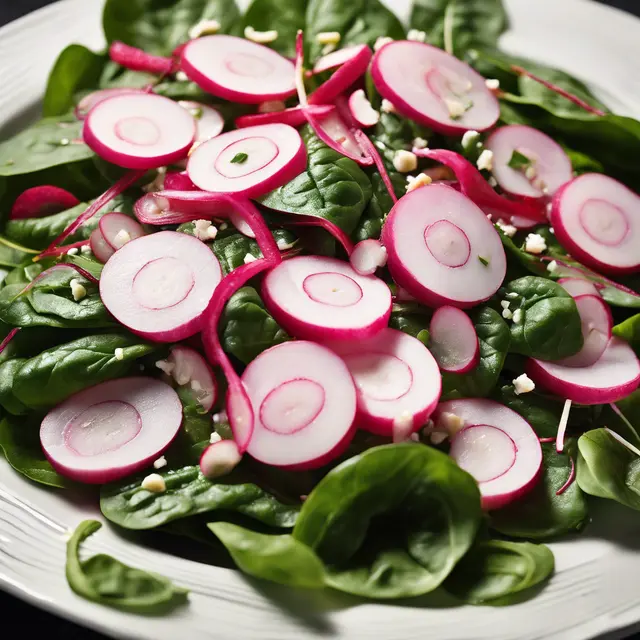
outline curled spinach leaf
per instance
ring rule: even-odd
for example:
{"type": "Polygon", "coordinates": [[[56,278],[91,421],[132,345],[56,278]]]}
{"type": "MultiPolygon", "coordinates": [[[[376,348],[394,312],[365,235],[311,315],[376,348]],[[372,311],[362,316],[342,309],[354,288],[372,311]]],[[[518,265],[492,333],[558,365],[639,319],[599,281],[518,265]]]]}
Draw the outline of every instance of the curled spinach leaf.
{"type": "Polygon", "coordinates": [[[637,354],[640,354],[640,314],[636,314],[613,327],[613,334],[628,342],[637,354]]]}

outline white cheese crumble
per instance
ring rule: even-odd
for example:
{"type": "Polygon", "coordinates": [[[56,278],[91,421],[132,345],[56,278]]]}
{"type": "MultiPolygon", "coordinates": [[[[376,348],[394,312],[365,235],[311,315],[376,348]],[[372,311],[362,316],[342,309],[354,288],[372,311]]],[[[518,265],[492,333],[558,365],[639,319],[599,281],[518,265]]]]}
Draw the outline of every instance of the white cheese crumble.
{"type": "Polygon", "coordinates": [[[228,418],[227,414],[224,410],[222,412],[214,414],[212,418],[214,424],[218,424],[220,423],[227,422],[228,418]]]}
{"type": "Polygon", "coordinates": [[[499,220],[495,223],[498,226],[505,236],[509,237],[513,237],[517,233],[517,229],[515,226],[506,224],[503,221],[499,220]]]}
{"type": "Polygon", "coordinates": [[[116,360],[120,361],[124,360],[124,349],[122,348],[116,348],[114,351],[114,355],[116,360]]]}
{"type": "Polygon", "coordinates": [[[83,299],[87,294],[86,288],[81,284],[79,280],[73,278],[70,282],[70,286],[73,298],[77,302],[83,299]]]}
{"type": "Polygon", "coordinates": [[[497,187],[498,185],[498,183],[496,179],[492,176],[490,176],[488,180],[488,184],[493,188],[497,187]]]}
{"type": "Polygon", "coordinates": [[[504,300],[500,302],[502,308],[504,309],[508,309],[510,306],[510,301],[509,301],[504,300]]]}
{"type": "Polygon", "coordinates": [[[67,251],[67,255],[73,256],[78,255],[79,251],[80,250],[76,247],[75,247],[73,248],[72,248],[67,251]]]}
{"type": "Polygon", "coordinates": [[[480,155],[476,163],[479,170],[486,170],[491,171],[493,168],[493,158],[494,154],[491,150],[485,149],[480,155]]]}
{"type": "Polygon", "coordinates": [[[165,457],[166,456],[161,456],[161,457],[154,461],[153,466],[155,469],[160,469],[166,466],[167,466],[167,461],[165,457]]]}
{"type": "Polygon", "coordinates": [[[508,309],[504,309],[502,313],[502,317],[505,319],[512,319],[513,315],[512,311],[508,309]]]}
{"type": "Polygon", "coordinates": [[[92,253],[90,245],[86,244],[88,245],[83,245],[80,250],[83,255],[89,255],[92,253]]]}
{"type": "Polygon", "coordinates": [[[426,42],[426,33],[427,32],[415,29],[410,29],[406,38],[411,41],[426,42]]]}
{"type": "Polygon", "coordinates": [[[393,160],[394,169],[402,173],[407,173],[413,171],[417,168],[417,156],[412,152],[405,150],[400,150],[395,153],[393,160]]]}
{"type": "Polygon", "coordinates": [[[456,99],[445,98],[444,101],[447,107],[449,114],[450,118],[455,119],[461,118],[465,114],[466,110],[464,103],[460,100],[456,99]]]}
{"type": "Polygon", "coordinates": [[[490,90],[494,91],[499,89],[500,87],[500,81],[497,79],[486,79],[485,81],[486,87],[490,90]]]}
{"type": "Polygon", "coordinates": [[[418,149],[424,149],[428,147],[428,141],[421,137],[417,137],[413,139],[412,143],[412,147],[418,149]]]}
{"type": "Polygon", "coordinates": [[[523,314],[522,309],[516,309],[513,313],[513,321],[515,324],[519,324],[522,320],[522,316],[523,314]]]}
{"type": "Polygon", "coordinates": [[[220,22],[214,19],[210,19],[208,20],[203,20],[191,27],[188,34],[191,39],[195,39],[200,37],[203,35],[208,35],[217,33],[221,27],[220,22]]]}
{"type": "Polygon", "coordinates": [[[216,227],[208,220],[195,220],[194,223],[194,234],[196,238],[204,242],[212,240],[216,238],[218,231],[216,227]]]}
{"type": "Polygon", "coordinates": [[[514,292],[510,292],[505,295],[509,298],[516,298],[518,297],[518,293],[514,292]]]}
{"type": "Polygon", "coordinates": [[[325,45],[336,45],[340,42],[341,38],[341,34],[337,31],[331,31],[327,32],[322,32],[318,33],[316,37],[316,41],[320,44],[325,45]]]}
{"type": "Polygon", "coordinates": [[[411,177],[412,179],[407,182],[406,192],[408,193],[418,188],[432,184],[432,178],[424,173],[420,173],[417,177],[411,177]]]}
{"type": "Polygon", "coordinates": [[[256,257],[251,254],[252,253],[247,253],[244,258],[244,260],[243,258],[244,264],[249,264],[255,261],[256,261],[256,257]]]}
{"type": "Polygon", "coordinates": [[[285,110],[286,106],[284,102],[279,100],[273,100],[260,103],[258,107],[258,113],[267,113],[280,112],[285,110]]]}
{"type": "Polygon", "coordinates": [[[386,99],[383,99],[381,105],[381,110],[386,113],[397,113],[396,107],[393,104],[393,103],[386,99]]]}
{"type": "Polygon", "coordinates": [[[439,431],[433,431],[430,435],[430,441],[436,445],[440,444],[446,440],[448,436],[447,432],[439,431]]]}
{"type": "Polygon", "coordinates": [[[295,244],[295,241],[290,243],[291,242],[287,242],[284,238],[279,238],[276,242],[278,249],[282,251],[285,251],[293,248],[295,244]]]}
{"type": "Polygon", "coordinates": [[[166,491],[166,485],[164,480],[162,476],[158,474],[153,473],[145,477],[142,482],[141,485],[142,488],[153,493],[161,493],[166,491]]]}
{"type": "Polygon", "coordinates": [[[168,376],[172,376],[171,375],[175,367],[175,364],[167,361],[168,360],[160,360],[155,362],[155,366],[168,376]]]}
{"type": "Polygon", "coordinates": [[[190,79],[184,71],[178,71],[176,74],[176,80],[180,81],[181,82],[186,82],[190,79]]]}
{"type": "Polygon", "coordinates": [[[244,30],[244,34],[245,38],[257,43],[264,44],[270,43],[274,41],[278,38],[278,30],[257,31],[251,26],[247,26],[244,30]]]}
{"type": "Polygon", "coordinates": [[[128,231],[124,229],[120,229],[114,238],[113,241],[114,246],[118,249],[122,248],[126,244],[132,240],[131,236],[128,231]]]}
{"type": "Polygon", "coordinates": [[[525,251],[532,254],[539,254],[545,251],[547,247],[544,237],[539,234],[531,233],[526,236],[525,242],[525,251]]]}
{"type": "Polygon", "coordinates": [[[394,41],[393,38],[384,36],[379,36],[381,37],[378,37],[374,45],[374,51],[376,52],[384,46],[389,43],[394,41]]]}
{"type": "Polygon", "coordinates": [[[223,439],[222,438],[218,433],[214,431],[211,435],[210,438],[210,443],[213,444],[214,444],[221,441],[223,439]]]}
{"type": "Polygon", "coordinates": [[[464,420],[459,416],[450,412],[442,412],[438,417],[435,427],[437,431],[443,431],[447,434],[454,435],[464,427],[464,420]]]}
{"type": "Polygon", "coordinates": [[[480,133],[475,130],[467,130],[463,136],[461,142],[463,149],[468,150],[474,145],[477,144],[480,138],[480,133]]]}
{"type": "Polygon", "coordinates": [[[549,227],[549,232],[553,235],[555,235],[555,231],[553,227],[549,227]]]}
{"type": "Polygon", "coordinates": [[[553,273],[557,270],[558,266],[557,262],[554,260],[547,265],[547,271],[550,271],[548,272],[553,273]]]}
{"type": "Polygon", "coordinates": [[[513,380],[512,383],[513,383],[516,395],[530,392],[535,389],[535,384],[526,374],[522,374],[513,380]]]}

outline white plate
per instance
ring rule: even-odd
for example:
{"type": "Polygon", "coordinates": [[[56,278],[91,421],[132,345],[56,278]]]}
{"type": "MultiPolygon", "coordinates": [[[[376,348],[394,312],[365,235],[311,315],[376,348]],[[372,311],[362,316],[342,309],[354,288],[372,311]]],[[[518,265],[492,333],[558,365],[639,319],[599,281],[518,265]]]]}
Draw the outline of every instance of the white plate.
{"type": "MultiPolygon", "coordinates": [[[[544,638],[580,640],[602,634],[621,635],[617,631],[640,622],[640,518],[637,513],[609,507],[580,538],[551,545],[556,555],[557,572],[546,589],[532,601],[507,608],[438,608],[431,597],[394,604],[367,603],[335,593],[303,593],[249,580],[239,573],[187,560],[134,544],[107,526],[88,543],[89,552],[109,552],[128,563],[161,573],[192,590],[190,605],[168,617],[146,618],[117,612],[77,598],[67,586],[64,575],[65,533],[85,517],[99,517],[96,501],[42,488],[26,481],[0,459],[0,587],[39,606],[119,638],[213,640],[295,640],[326,637],[374,640],[454,639],[481,640],[544,638]]],[[[507,51],[554,64],[593,84],[610,106],[625,114],[640,117],[640,20],[585,0],[507,0],[512,27],[501,42],[507,51]]],[[[99,23],[102,0],[65,0],[0,29],[0,114],[9,127],[33,112],[43,91],[50,66],[61,49],[73,41],[97,48],[103,43],[99,23]]],[[[407,13],[408,0],[387,0],[401,15],[407,13]]]]}

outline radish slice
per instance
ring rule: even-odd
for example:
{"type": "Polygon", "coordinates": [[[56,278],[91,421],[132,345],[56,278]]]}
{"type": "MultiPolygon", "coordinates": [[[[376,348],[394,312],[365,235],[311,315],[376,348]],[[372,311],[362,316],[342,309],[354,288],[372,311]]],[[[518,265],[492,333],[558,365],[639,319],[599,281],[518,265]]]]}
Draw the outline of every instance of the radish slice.
{"type": "Polygon", "coordinates": [[[350,263],[354,270],[360,275],[372,275],[379,267],[383,267],[386,263],[387,259],[387,253],[385,248],[378,240],[372,239],[368,239],[358,243],[354,249],[350,256],[350,263]]]}
{"type": "Polygon", "coordinates": [[[382,240],[388,251],[388,267],[396,283],[425,304],[433,306],[448,304],[462,308],[471,307],[491,297],[499,288],[506,274],[506,256],[499,236],[492,224],[473,202],[450,187],[439,184],[433,184],[413,191],[401,198],[391,211],[383,226],[382,240]]]}
{"type": "Polygon", "coordinates": [[[182,406],[176,393],[168,384],[152,378],[133,377],[108,381],[75,394],[47,414],[40,428],[41,445],[47,458],[56,470],[65,476],[84,483],[101,484],[117,480],[144,468],[165,451],[179,431],[182,420],[182,406]]]}
{"type": "Polygon", "coordinates": [[[189,178],[186,172],[167,172],[164,178],[164,190],[170,191],[174,190],[179,191],[198,191],[198,189],[189,178]]]}
{"type": "Polygon", "coordinates": [[[258,103],[269,100],[285,99],[295,94],[294,71],[293,63],[269,48],[245,39],[226,35],[213,35],[191,40],[182,51],[182,69],[188,77],[206,91],[220,98],[241,103],[258,103]]]}
{"type": "Polygon", "coordinates": [[[218,393],[217,384],[214,374],[203,357],[198,352],[191,348],[179,345],[171,348],[168,360],[169,364],[173,365],[171,375],[179,386],[189,386],[198,402],[206,412],[210,412],[216,401],[218,393]]]}
{"type": "Polygon", "coordinates": [[[204,451],[200,459],[200,468],[203,475],[210,479],[217,478],[229,474],[240,462],[243,456],[234,440],[222,440],[208,446],[204,451]]]}
{"type": "Polygon", "coordinates": [[[170,164],[184,158],[194,142],[196,131],[195,120],[187,111],[171,100],[154,94],[141,93],[119,95],[103,101],[92,109],[84,124],[83,135],[85,143],[102,158],[119,166],[135,169],[148,169],[170,164]]]}
{"type": "Polygon", "coordinates": [[[380,121],[380,113],[373,108],[363,89],[358,89],[351,94],[348,103],[351,115],[359,127],[365,128],[374,126],[380,121]]]}
{"type": "Polygon", "coordinates": [[[117,250],[123,247],[127,242],[145,235],[144,229],[137,221],[122,213],[113,212],[104,215],[99,222],[99,229],[102,236],[107,243],[112,249],[117,250]]]}
{"type": "Polygon", "coordinates": [[[495,124],[500,114],[499,102],[485,84],[485,79],[464,62],[433,46],[415,41],[394,41],[380,48],[374,56],[371,71],[374,83],[381,95],[390,101],[401,114],[446,135],[461,135],[468,130],[485,131],[495,124]]]}
{"type": "Polygon", "coordinates": [[[316,256],[299,256],[283,262],[268,273],[263,282],[262,292],[265,304],[278,323],[294,337],[321,341],[363,339],[372,337],[387,326],[391,310],[391,294],[387,285],[381,280],[373,276],[361,276],[347,263],[336,259],[316,256]]]}
{"type": "Polygon", "coordinates": [[[197,132],[196,135],[196,144],[204,142],[219,135],[224,130],[224,120],[220,112],[210,106],[198,102],[188,101],[179,101],[178,104],[186,110],[195,119],[197,132]]]}
{"type": "Polygon", "coordinates": [[[350,61],[355,57],[359,55],[362,56],[362,49],[363,45],[356,45],[337,50],[327,54],[319,58],[314,65],[313,69],[308,75],[312,75],[335,69],[350,61]]]}
{"type": "Polygon", "coordinates": [[[100,293],[103,303],[116,319],[137,334],[159,342],[173,342],[187,338],[200,331],[202,324],[202,315],[206,309],[222,276],[219,263],[209,248],[194,237],[173,231],[163,231],[131,241],[113,255],[103,269],[100,281],[100,293]]]}
{"type": "Polygon", "coordinates": [[[460,399],[442,403],[437,407],[436,418],[446,413],[455,415],[463,421],[464,427],[452,437],[450,453],[460,467],[472,475],[478,483],[481,493],[483,508],[489,510],[500,508],[526,494],[537,483],[542,463],[542,450],[536,434],[528,422],[514,411],[494,401],[482,399],[460,399]]]}
{"type": "Polygon", "coordinates": [[[631,273],[640,270],[640,197],[618,181],[601,174],[585,174],[573,180],[557,192],[552,203],[550,218],[558,240],[574,257],[592,268],[611,273],[631,273]]]}
{"type": "Polygon", "coordinates": [[[270,124],[236,130],[225,133],[199,146],[190,156],[187,168],[188,175],[196,186],[206,191],[221,193],[238,193],[246,197],[257,198],[283,185],[304,171],[306,167],[306,150],[301,137],[294,128],[281,124],[270,124]]]}
{"type": "Polygon", "coordinates": [[[574,298],[584,295],[591,295],[600,296],[599,291],[593,283],[585,279],[574,277],[569,277],[565,278],[561,278],[556,282],[559,284],[574,298]]]}
{"type": "Polygon", "coordinates": [[[466,313],[455,307],[449,306],[444,306],[437,309],[434,313],[429,326],[430,337],[429,342],[429,348],[442,371],[461,374],[469,372],[476,367],[479,361],[479,343],[474,325],[466,313]]]}
{"type": "Polygon", "coordinates": [[[332,105],[311,105],[304,107],[298,106],[286,109],[281,111],[251,114],[240,116],[236,118],[235,123],[237,128],[243,128],[260,125],[277,123],[297,127],[301,126],[307,122],[307,118],[306,113],[310,113],[320,115],[326,114],[333,110],[332,105]]]}
{"type": "Polygon", "coordinates": [[[391,199],[394,204],[397,202],[398,198],[397,198],[393,184],[388,173],[385,165],[376,147],[363,131],[355,129],[354,135],[361,148],[373,161],[377,169],[391,199]]]}
{"type": "Polygon", "coordinates": [[[584,405],[605,404],[618,401],[630,394],[640,385],[640,364],[632,348],[625,342],[613,336],[602,355],[593,365],[585,367],[568,367],[557,362],[551,362],[529,359],[526,370],[528,375],[539,385],[560,396],[584,405]]]}
{"type": "Polygon", "coordinates": [[[242,376],[242,381],[250,398],[255,416],[255,430],[247,451],[252,457],[265,464],[281,467],[304,469],[320,467],[344,452],[353,435],[356,410],[356,388],[346,365],[337,355],[325,347],[307,341],[294,341],[278,345],[265,351],[249,364],[242,376]]]}
{"type": "Polygon", "coordinates": [[[90,234],[90,247],[92,252],[99,261],[103,263],[106,263],[116,251],[105,239],[99,227],[90,234]]]}
{"type": "Polygon", "coordinates": [[[109,48],[109,55],[112,61],[130,70],[155,74],[166,75],[170,74],[174,68],[174,61],[170,58],[150,54],[142,50],[119,41],[114,41],[109,48]]]}
{"type": "Polygon", "coordinates": [[[328,80],[318,87],[309,97],[309,104],[331,104],[336,98],[350,87],[366,72],[372,57],[372,53],[370,48],[365,44],[352,47],[353,51],[348,59],[344,61],[328,80]]]}
{"type": "Polygon", "coordinates": [[[10,219],[14,219],[37,218],[61,212],[77,206],[80,202],[75,196],[64,189],[50,185],[42,185],[25,190],[15,201],[10,213],[10,219]]]}
{"type": "Polygon", "coordinates": [[[105,89],[93,92],[81,99],[75,110],[76,117],[80,120],[85,120],[91,110],[100,103],[115,96],[146,93],[144,90],[131,88],[114,88],[110,89],[105,89]]]}
{"type": "Polygon", "coordinates": [[[511,125],[497,129],[485,143],[485,148],[493,152],[493,175],[502,189],[514,195],[535,198],[553,194],[564,184],[573,179],[573,170],[571,162],[563,148],[547,135],[531,127],[522,125],[511,125]],[[517,169],[513,167],[514,162],[519,165],[517,169]]]}
{"type": "Polygon", "coordinates": [[[613,319],[609,307],[599,295],[581,295],[574,298],[580,315],[582,332],[584,342],[581,350],[575,355],[556,361],[559,364],[569,367],[588,367],[595,363],[603,354],[612,335],[613,319]]]}
{"type": "Polygon", "coordinates": [[[436,363],[431,353],[420,341],[405,333],[386,327],[374,337],[363,341],[326,344],[343,359],[354,379],[358,391],[357,424],[360,428],[384,436],[392,437],[398,429],[402,429],[407,437],[426,423],[439,401],[441,390],[441,377],[436,363]]]}

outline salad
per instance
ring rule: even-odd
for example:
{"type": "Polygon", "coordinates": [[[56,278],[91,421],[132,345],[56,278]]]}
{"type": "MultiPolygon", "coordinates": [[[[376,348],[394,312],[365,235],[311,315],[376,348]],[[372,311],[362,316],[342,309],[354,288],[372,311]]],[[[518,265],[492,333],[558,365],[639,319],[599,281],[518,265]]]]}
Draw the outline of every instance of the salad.
{"type": "MultiPolygon", "coordinates": [[[[0,449],[17,472],[49,487],[99,489],[100,511],[117,528],[168,534],[208,544],[213,558],[256,577],[295,587],[333,589],[376,600],[413,597],[440,589],[460,603],[501,606],[534,595],[554,571],[553,553],[543,542],[576,534],[589,525],[591,503],[603,498],[640,511],[640,292],[640,122],[611,113],[583,83],[562,72],[500,53],[496,42],[508,24],[500,0],[415,1],[409,31],[377,0],[255,0],[244,15],[228,0],[107,0],[103,13],[107,52],[72,44],[60,54],[49,76],[41,120],[0,145],[0,206],[2,210],[0,316],[0,449]]],[[[67,576],[71,589],[90,600],[140,613],[162,613],[186,602],[187,592],[167,579],[123,564],[108,555],[80,558],[80,545],[102,525],[86,520],[68,542],[67,576]]]]}

